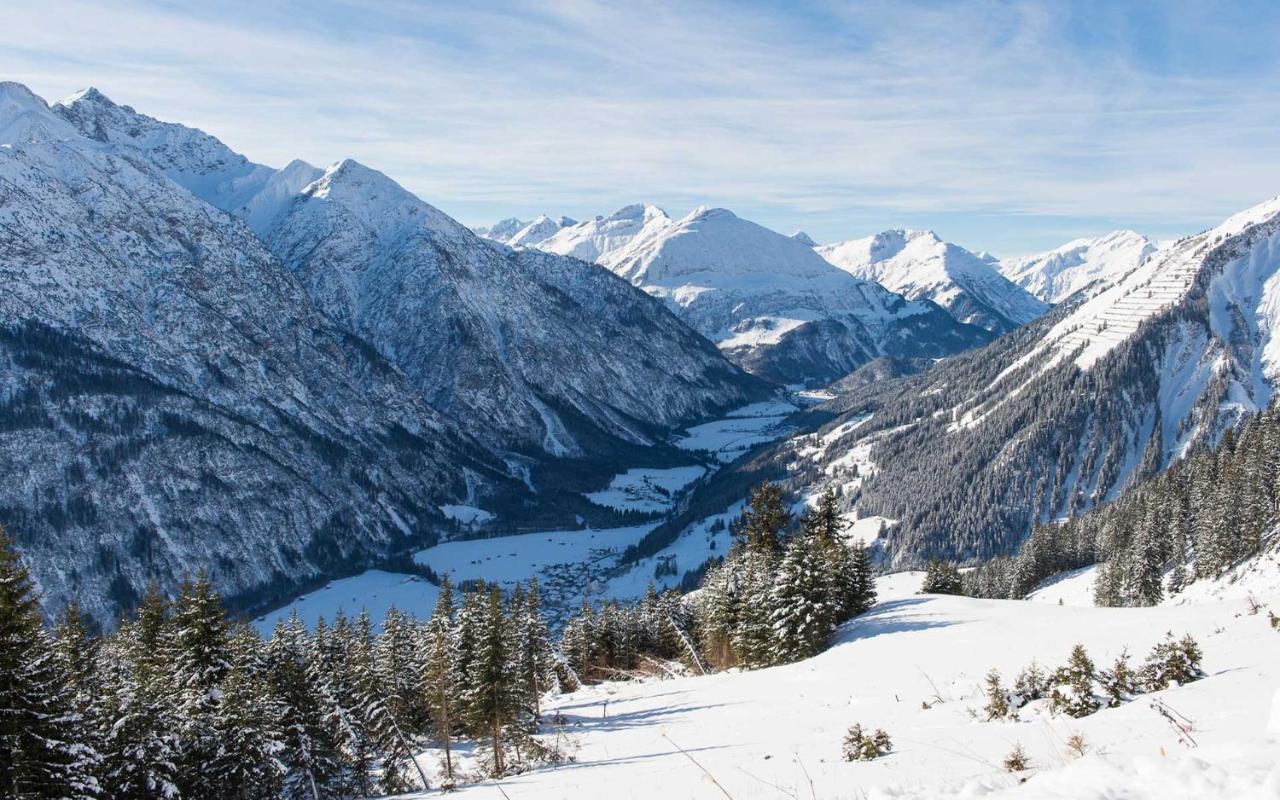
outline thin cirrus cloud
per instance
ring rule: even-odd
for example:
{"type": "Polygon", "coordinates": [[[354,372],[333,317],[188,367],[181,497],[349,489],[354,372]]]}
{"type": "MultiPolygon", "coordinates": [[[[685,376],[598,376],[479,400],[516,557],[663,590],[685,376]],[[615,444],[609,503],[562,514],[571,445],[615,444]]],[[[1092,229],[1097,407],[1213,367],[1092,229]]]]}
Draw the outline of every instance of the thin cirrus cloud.
{"type": "Polygon", "coordinates": [[[804,228],[821,239],[847,238],[892,225],[929,226],[975,247],[1010,253],[1052,246],[1062,239],[1126,225],[1159,236],[1183,233],[1280,191],[1280,160],[1269,135],[1280,121],[1280,85],[1272,49],[1278,16],[1268,5],[1045,3],[880,3],[836,4],[567,2],[439,4],[403,1],[367,8],[343,1],[304,4],[46,3],[0,9],[0,70],[52,100],[89,84],[152,115],[206,128],[255,160],[280,165],[297,156],[321,164],[355,156],[469,223],[543,211],[584,217],[642,199],[679,210],[703,203],[727,206],[778,229],[804,228]]]}

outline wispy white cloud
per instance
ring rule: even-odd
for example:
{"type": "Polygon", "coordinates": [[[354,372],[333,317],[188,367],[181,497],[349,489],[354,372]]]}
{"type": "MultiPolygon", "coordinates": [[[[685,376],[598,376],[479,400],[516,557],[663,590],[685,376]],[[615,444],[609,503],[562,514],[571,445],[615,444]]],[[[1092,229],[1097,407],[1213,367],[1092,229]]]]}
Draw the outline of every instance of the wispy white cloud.
{"type": "Polygon", "coordinates": [[[679,209],[703,202],[727,205],[783,229],[802,226],[821,237],[851,236],[887,224],[936,224],[979,247],[1009,250],[1052,244],[1052,237],[1120,223],[1164,234],[1199,225],[1280,191],[1280,156],[1269,135],[1280,121],[1280,84],[1273,56],[1249,52],[1260,31],[1221,32],[1224,21],[1195,6],[1148,9],[1149,25],[1090,3],[1086,20],[1068,3],[867,3],[777,7],[736,3],[605,3],[592,0],[464,6],[404,1],[368,10],[357,4],[322,3],[281,8],[270,4],[84,3],[7,4],[0,12],[0,75],[24,81],[52,99],[90,83],[145,112],[203,127],[257,160],[279,164],[297,156],[323,164],[350,155],[383,170],[434,203],[469,221],[542,210],[583,216],[643,198],[679,209]],[[1237,42],[1229,58],[1183,52],[1237,42]]]}

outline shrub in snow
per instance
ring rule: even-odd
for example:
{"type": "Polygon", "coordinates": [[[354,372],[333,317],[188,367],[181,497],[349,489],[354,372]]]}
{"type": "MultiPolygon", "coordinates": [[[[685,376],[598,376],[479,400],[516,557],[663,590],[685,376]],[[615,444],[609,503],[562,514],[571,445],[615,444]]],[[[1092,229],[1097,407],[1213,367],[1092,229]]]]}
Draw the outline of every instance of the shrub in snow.
{"type": "Polygon", "coordinates": [[[1099,681],[1107,698],[1107,705],[1114,708],[1133,699],[1133,697],[1141,692],[1137,673],[1129,666],[1127,650],[1124,650],[1117,658],[1110,670],[1104,671],[1099,674],[1099,681]]]}
{"type": "Polygon", "coordinates": [[[991,721],[1008,717],[1012,714],[1009,695],[1001,684],[999,671],[991,669],[986,676],[986,692],[987,702],[984,710],[987,721],[991,721]]]}
{"type": "Polygon", "coordinates": [[[1174,685],[1183,685],[1202,678],[1206,675],[1200,667],[1201,654],[1198,644],[1188,634],[1178,641],[1173,640],[1172,633],[1168,633],[1165,640],[1155,646],[1144,664],[1142,671],[1142,680],[1148,691],[1158,691],[1174,685]]]}
{"type": "Polygon", "coordinates": [[[889,736],[883,729],[877,729],[871,733],[864,732],[863,728],[860,723],[856,723],[849,730],[844,739],[842,751],[843,758],[847,761],[862,760],[871,760],[887,754],[892,751],[892,744],[889,736]]]}
{"type": "Polygon", "coordinates": [[[1097,711],[1102,705],[1102,701],[1095,689],[1096,673],[1093,663],[1082,645],[1077,644],[1072,651],[1067,665],[1054,671],[1052,681],[1053,687],[1050,693],[1050,709],[1055,713],[1063,712],[1073,717],[1082,717],[1097,711]]]}
{"type": "Polygon", "coordinates": [[[1008,754],[1003,762],[1003,767],[1010,773],[1023,771],[1029,768],[1031,760],[1024,750],[1021,744],[1017,743],[1011,752],[1008,754]]]}
{"type": "Polygon", "coordinates": [[[1013,688],[1013,693],[1015,697],[1015,705],[1019,707],[1033,701],[1041,699],[1047,696],[1050,688],[1049,678],[1037,663],[1034,661],[1018,675],[1013,688]]]}

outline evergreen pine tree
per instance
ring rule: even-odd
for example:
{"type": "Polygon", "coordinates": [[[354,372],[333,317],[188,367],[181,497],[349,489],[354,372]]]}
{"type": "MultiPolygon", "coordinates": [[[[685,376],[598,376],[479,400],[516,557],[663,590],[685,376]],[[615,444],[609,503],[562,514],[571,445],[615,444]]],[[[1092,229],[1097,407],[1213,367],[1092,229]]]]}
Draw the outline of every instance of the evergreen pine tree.
{"type": "Polygon", "coordinates": [[[434,611],[427,625],[426,646],[427,650],[422,678],[426,700],[434,726],[434,735],[444,750],[444,788],[448,789],[455,784],[455,770],[452,748],[453,731],[460,721],[457,699],[463,692],[463,679],[458,666],[457,642],[454,629],[452,588],[446,576],[434,611]]]}
{"type": "Polygon", "coordinates": [[[66,703],[68,676],[63,675],[45,630],[31,578],[6,535],[0,528],[0,796],[18,798],[93,797],[98,789],[91,775],[85,773],[72,711],[66,703]]]}
{"type": "Polygon", "coordinates": [[[791,516],[785,507],[783,490],[779,485],[765,482],[753,489],[749,498],[749,508],[743,512],[741,530],[747,547],[752,550],[769,554],[777,554],[781,549],[781,535],[790,522],[791,516]]]}
{"type": "Polygon", "coordinates": [[[775,660],[787,662],[809,657],[818,653],[832,633],[837,616],[837,610],[831,597],[830,586],[826,578],[821,539],[805,533],[789,542],[779,565],[773,585],[772,626],[775,643],[775,660]]]}
{"type": "Polygon", "coordinates": [[[340,770],[337,740],[333,731],[326,723],[322,702],[322,688],[316,685],[312,672],[308,669],[309,643],[305,627],[295,612],[286,623],[280,621],[267,645],[267,682],[278,709],[278,725],[283,745],[279,756],[285,770],[281,780],[281,794],[287,800],[317,800],[337,794],[340,770]]]}
{"type": "Polygon", "coordinates": [[[511,657],[514,650],[510,622],[504,612],[501,594],[496,586],[489,590],[476,633],[475,657],[468,666],[466,703],[469,726],[475,735],[486,739],[490,775],[503,776],[507,768],[505,732],[517,714],[520,698],[511,657]]]}

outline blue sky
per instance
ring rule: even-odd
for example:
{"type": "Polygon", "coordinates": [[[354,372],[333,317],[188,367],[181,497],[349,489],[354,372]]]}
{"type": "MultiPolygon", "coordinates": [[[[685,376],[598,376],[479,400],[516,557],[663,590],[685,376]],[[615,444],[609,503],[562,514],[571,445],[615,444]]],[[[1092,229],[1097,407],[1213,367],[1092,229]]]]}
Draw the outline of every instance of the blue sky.
{"type": "Polygon", "coordinates": [[[150,115],[202,127],[257,161],[280,166],[296,156],[321,166],[349,156],[381,170],[470,225],[543,212],[584,218],[634,202],[654,202],[679,215],[699,204],[721,205],[785,233],[801,227],[822,242],[852,238],[890,227],[928,227],[968,247],[1013,256],[1124,226],[1161,238],[1194,232],[1280,192],[1280,2],[1127,2],[605,3],[588,0],[500,3],[349,2],[233,2],[5,2],[0,9],[0,78],[23,81],[51,101],[89,85],[150,115]]]}

